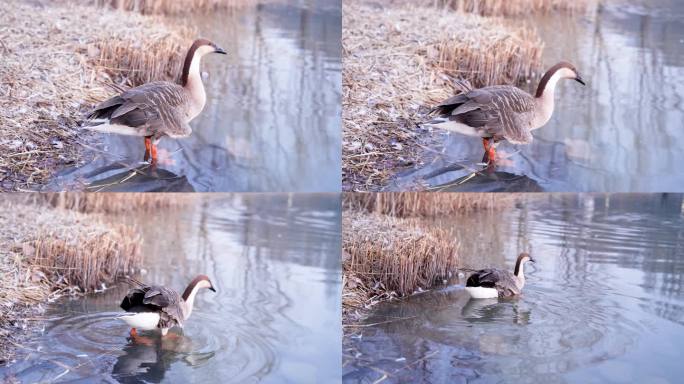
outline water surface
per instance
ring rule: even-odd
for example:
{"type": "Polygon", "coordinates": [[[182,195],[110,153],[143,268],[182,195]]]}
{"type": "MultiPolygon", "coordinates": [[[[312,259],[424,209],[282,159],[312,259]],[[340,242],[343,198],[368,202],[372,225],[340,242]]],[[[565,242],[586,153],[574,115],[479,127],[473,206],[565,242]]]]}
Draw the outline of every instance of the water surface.
{"type": "Polygon", "coordinates": [[[130,219],[137,223],[143,235],[146,273],[138,277],[141,281],[166,285],[180,291],[196,274],[207,273],[218,293],[205,290],[198,294],[193,313],[183,329],[173,328],[169,337],[161,339],[157,331],[141,332],[141,339],[133,341],[129,336],[127,325],[114,318],[122,313],[119,305],[128,287],[119,285],[102,293],[89,295],[82,299],[63,299],[50,306],[46,314],[49,319],[44,331],[31,337],[19,362],[0,370],[0,380],[14,378],[26,383],[59,381],[70,382],[130,382],[205,383],[209,382],[270,383],[294,382],[306,383],[339,381],[341,353],[339,198],[335,195],[236,195],[206,199],[196,195],[196,204],[186,209],[149,213],[130,219]]]}
{"type": "MultiPolygon", "coordinates": [[[[561,13],[530,18],[522,22],[535,26],[545,45],[543,60],[545,69],[561,60],[567,60],[575,64],[587,83],[586,88],[573,81],[562,81],[556,89],[556,104],[553,116],[547,125],[535,131],[533,144],[516,146],[502,143],[500,154],[505,157],[496,170],[516,175],[514,186],[502,180],[511,179],[492,173],[482,172],[479,182],[456,183],[475,169],[483,154],[481,140],[456,134],[446,136],[443,148],[434,160],[419,169],[403,173],[388,189],[405,189],[417,183],[452,191],[539,191],[644,192],[683,191],[684,175],[678,168],[684,161],[684,143],[681,134],[684,124],[684,4],[680,1],[612,0],[602,1],[598,11],[585,16],[573,17],[561,13]],[[463,166],[445,173],[440,172],[457,164],[463,166]]],[[[529,86],[533,94],[538,81],[534,79],[529,86]]],[[[512,20],[514,24],[519,25],[520,20],[512,20]]]]}
{"type": "Polygon", "coordinates": [[[521,297],[513,299],[470,300],[463,288],[465,275],[448,287],[377,307],[361,328],[348,328],[344,341],[344,381],[350,383],[369,383],[386,376],[385,383],[418,382],[447,383],[679,383],[684,372],[681,359],[684,348],[684,195],[544,195],[528,196],[521,206],[501,212],[485,212],[429,224],[452,228],[460,240],[464,267],[474,269],[487,267],[512,268],[518,252],[529,251],[538,261],[530,265],[525,269],[527,282],[521,297]]]}
{"type": "Polygon", "coordinates": [[[160,175],[144,171],[132,172],[143,158],[144,146],[141,138],[104,134],[104,152],[97,152],[93,162],[81,168],[66,170],[49,185],[51,190],[82,189],[88,184],[111,176],[109,191],[145,191],[188,190],[205,191],[334,192],[340,190],[341,170],[341,4],[339,0],[267,1],[257,6],[205,15],[186,14],[177,22],[197,27],[202,36],[209,38],[228,51],[228,55],[208,55],[203,61],[201,70],[208,74],[204,81],[207,94],[207,103],[202,113],[190,123],[194,133],[186,139],[176,140],[165,138],[160,143],[160,167],[164,172],[160,175]],[[138,175],[133,183],[129,178],[132,174],[138,175]]]}

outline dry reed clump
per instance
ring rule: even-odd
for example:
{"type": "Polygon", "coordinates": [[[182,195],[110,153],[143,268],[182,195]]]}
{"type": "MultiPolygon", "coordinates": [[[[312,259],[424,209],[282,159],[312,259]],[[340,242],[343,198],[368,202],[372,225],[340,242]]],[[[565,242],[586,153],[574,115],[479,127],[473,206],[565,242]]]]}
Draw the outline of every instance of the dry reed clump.
{"type": "Polygon", "coordinates": [[[99,289],[112,282],[118,277],[133,272],[141,262],[140,237],[131,226],[106,224],[92,217],[75,212],[23,204],[19,198],[8,199],[0,205],[0,293],[0,352],[0,361],[6,361],[11,357],[12,351],[23,331],[30,330],[35,321],[39,321],[43,303],[53,300],[66,293],[83,293],[99,289]]]}
{"type": "Polygon", "coordinates": [[[343,3],[343,164],[343,189],[348,190],[376,190],[386,183],[395,168],[417,164],[421,150],[421,141],[426,138],[416,124],[425,119],[428,108],[455,93],[457,89],[456,78],[465,78],[477,87],[490,84],[521,83],[533,76],[540,68],[543,43],[531,28],[506,26],[500,20],[481,17],[477,15],[443,11],[433,7],[399,6],[378,9],[377,3],[373,6],[355,0],[343,3]]]}
{"type": "Polygon", "coordinates": [[[49,280],[58,281],[68,287],[77,287],[84,292],[102,289],[105,282],[112,282],[118,277],[134,271],[136,265],[140,264],[140,238],[136,231],[130,227],[120,225],[112,227],[104,226],[94,227],[87,232],[66,231],[61,228],[43,228],[34,240],[23,247],[24,256],[29,258],[29,262],[36,267],[44,270],[49,280]],[[55,274],[55,278],[51,278],[50,274],[55,274]]]}
{"type": "Polygon", "coordinates": [[[342,234],[343,238],[343,317],[348,318],[358,318],[362,310],[367,309],[376,303],[393,297],[409,295],[419,289],[427,289],[447,278],[458,266],[457,241],[447,232],[440,229],[431,229],[427,231],[416,221],[395,218],[388,216],[364,213],[347,210],[343,212],[342,234]]]}
{"type": "Polygon", "coordinates": [[[173,31],[160,28],[148,34],[145,39],[140,39],[135,30],[129,34],[121,35],[114,39],[105,39],[97,41],[94,46],[98,54],[93,58],[92,63],[98,70],[106,73],[118,84],[124,84],[130,87],[137,86],[148,82],[161,80],[179,82],[185,55],[193,40],[195,32],[192,28],[181,27],[173,31]]]}
{"type": "Polygon", "coordinates": [[[113,9],[137,12],[144,14],[178,14],[190,11],[192,12],[201,11],[207,12],[222,9],[229,9],[255,5],[259,3],[259,0],[94,0],[93,2],[96,6],[113,8],[113,9]]]}
{"type": "Polygon", "coordinates": [[[169,78],[179,66],[180,57],[190,40],[188,30],[167,27],[161,20],[137,14],[117,12],[94,12],[93,8],[71,3],[44,3],[7,0],[0,11],[0,51],[3,63],[0,67],[0,172],[0,191],[35,189],[46,183],[56,169],[76,164],[84,160],[84,143],[92,138],[88,132],[78,129],[78,123],[84,112],[113,94],[109,86],[114,82],[125,85],[133,85],[152,78],[169,78]]]}
{"type": "MultiPolygon", "coordinates": [[[[419,0],[421,4],[430,5],[438,7],[449,8],[461,12],[475,13],[484,16],[504,16],[508,17],[524,15],[532,13],[548,13],[552,11],[557,10],[574,13],[586,10],[590,5],[596,2],[593,0],[419,0]]],[[[409,0],[415,3],[416,0],[409,0]]]]}
{"type": "Polygon", "coordinates": [[[428,193],[406,192],[394,192],[392,193],[344,193],[343,198],[343,206],[348,209],[388,215],[396,217],[437,217],[478,210],[489,210],[510,207],[517,199],[516,194],[470,193],[428,193]]]}
{"type": "Polygon", "coordinates": [[[115,214],[131,212],[148,212],[161,209],[178,208],[188,205],[197,200],[197,194],[151,193],[83,193],[69,192],[67,193],[42,193],[35,196],[30,196],[30,199],[37,204],[46,203],[55,208],[71,210],[86,213],[98,213],[115,214]]]}

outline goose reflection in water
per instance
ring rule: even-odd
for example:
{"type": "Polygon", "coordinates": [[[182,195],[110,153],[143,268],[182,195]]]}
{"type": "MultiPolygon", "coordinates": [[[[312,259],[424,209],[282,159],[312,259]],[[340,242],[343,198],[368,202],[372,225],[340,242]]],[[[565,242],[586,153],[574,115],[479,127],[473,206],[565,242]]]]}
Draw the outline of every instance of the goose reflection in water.
{"type": "Polygon", "coordinates": [[[540,192],[544,191],[537,181],[525,175],[518,175],[513,173],[502,171],[496,171],[492,165],[488,166],[480,170],[471,170],[459,164],[452,164],[452,165],[436,170],[422,177],[423,181],[428,184],[428,190],[433,191],[456,192],[540,192]],[[435,185],[430,185],[428,180],[451,172],[458,172],[459,177],[449,181],[435,185]],[[466,174],[462,175],[465,170],[466,174]]]}
{"type": "Polygon", "coordinates": [[[178,175],[168,170],[163,169],[156,165],[144,164],[134,168],[119,162],[115,162],[96,169],[84,175],[86,183],[86,190],[92,192],[195,192],[194,188],[189,182],[186,176],[182,175],[178,175]]]}
{"type": "Polygon", "coordinates": [[[471,299],[462,307],[461,314],[463,319],[470,323],[489,323],[494,319],[504,319],[510,317],[514,324],[523,325],[528,325],[530,322],[531,310],[522,308],[518,302],[519,298],[509,298],[471,299]],[[509,313],[510,308],[513,314],[509,313]]]}
{"type": "Polygon", "coordinates": [[[127,338],[128,342],[123,349],[124,354],[118,357],[112,371],[112,376],[121,383],[141,383],[145,382],[160,383],[164,378],[166,372],[172,364],[180,361],[192,367],[199,366],[207,362],[214,357],[215,352],[193,353],[192,339],[181,334],[172,333],[166,338],[141,335],[127,338]]]}

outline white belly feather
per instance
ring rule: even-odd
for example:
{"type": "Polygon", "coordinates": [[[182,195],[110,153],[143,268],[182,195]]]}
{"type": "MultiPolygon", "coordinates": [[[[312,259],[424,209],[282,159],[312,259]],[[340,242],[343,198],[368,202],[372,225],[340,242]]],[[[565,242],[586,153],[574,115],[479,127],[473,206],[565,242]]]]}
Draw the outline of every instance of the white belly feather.
{"type": "Polygon", "coordinates": [[[453,121],[443,118],[438,118],[422,125],[436,128],[454,132],[465,135],[470,136],[483,137],[484,131],[482,130],[477,130],[474,128],[464,124],[453,121]]]}
{"type": "Polygon", "coordinates": [[[465,287],[466,292],[474,299],[498,298],[498,292],[495,288],[475,287],[465,287]]]}
{"type": "Polygon", "coordinates": [[[160,319],[159,313],[153,312],[141,312],[139,313],[124,315],[117,318],[121,320],[128,324],[130,327],[142,330],[151,330],[156,329],[160,319]]]}
{"type": "Polygon", "coordinates": [[[146,132],[144,129],[137,128],[119,124],[110,124],[108,119],[94,119],[90,122],[97,123],[102,123],[98,125],[88,125],[84,126],[84,128],[95,131],[106,133],[113,133],[122,135],[137,136],[145,136],[146,132]]]}

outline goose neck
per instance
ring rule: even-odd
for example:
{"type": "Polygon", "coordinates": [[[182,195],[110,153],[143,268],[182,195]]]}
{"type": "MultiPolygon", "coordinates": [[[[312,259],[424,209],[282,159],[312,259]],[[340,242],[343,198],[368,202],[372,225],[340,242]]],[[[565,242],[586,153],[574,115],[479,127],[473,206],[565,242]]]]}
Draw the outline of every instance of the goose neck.
{"type": "Polygon", "coordinates": [[[189,113],[191,118],[196,116],[203,108],[206,101],[206,96],[204,87],[201,76],[200,66],[202,55],[198,50],[193,47],[187,54],[185,59],[181,81],[182,86],[188,91],[192,104],[189,113]]]}
{"type": "Polygon", "coordinates": [[[524,268],[522,264],[521,264],[519,269],[516,274],[517,282],[516,286],[517,285],[519,289],[522,289],[524,287],[525,283],[525,278],[523,270],[524,268]]]}
{"type": "Polygon", "coordinates": [[[184,319],[189,318],[192,312],[194,305],[194,301],[197,293],[199,289],[199,286],[191,283],[186,290],[182,298],[181,307],[183,314],[184,319]]]}
{"type": "MultiPolygon", "coordinates": [[[[531,129],[536,129],[546,124],[550,119],[554,110],[554,98],[555,88],[558,78],[552,77],[541,91],[537,91],[537,96],[535,100],[536,105],[534,119],[532,123],[531,129]]],[[[540,82],[540,88],[542,85],[540,82]]]]}
{"type": "Polygon", "coordinates": [[[200,67],[200,63],[201,59],[199,55],[195,55],[192,60],[189,68],[187,69],[188,71],[187,75],[183,75],[186,80],[184,86],[194,97],[201,95],[204,95],[204,88],[201,76],[200,67]]]}
{"type": "Polygon", "coordinates": [[[524,276],[524,264],[521,259],[518,259],[514,270],[514,275],[520,279],[524,281],[525,277],[524,276]]]}

